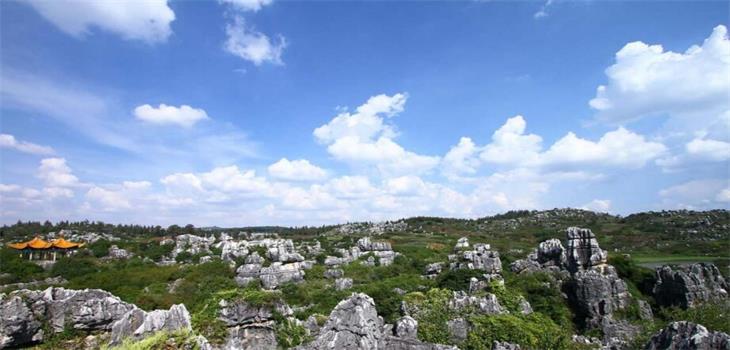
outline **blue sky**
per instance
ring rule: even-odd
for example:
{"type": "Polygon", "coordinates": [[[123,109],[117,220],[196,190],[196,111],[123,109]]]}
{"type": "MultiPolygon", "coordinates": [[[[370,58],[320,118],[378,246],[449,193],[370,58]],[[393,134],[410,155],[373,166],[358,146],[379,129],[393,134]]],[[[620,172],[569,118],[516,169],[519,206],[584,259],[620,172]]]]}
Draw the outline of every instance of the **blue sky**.
{"type": "Polygon", "coordinates": [[[728,208],[730,201],[730,45],[727,34],[729,2],[620,2],[586,1],[514,2],[317,2],[265,0],[106,2],[29,1],[0,3],[0,221],[86,219],[128,223],[217,225],[314,224],[387,219],[418,215],[477,217],[509,210],[578,207],[621,214],[647,210],[728,208]]]}

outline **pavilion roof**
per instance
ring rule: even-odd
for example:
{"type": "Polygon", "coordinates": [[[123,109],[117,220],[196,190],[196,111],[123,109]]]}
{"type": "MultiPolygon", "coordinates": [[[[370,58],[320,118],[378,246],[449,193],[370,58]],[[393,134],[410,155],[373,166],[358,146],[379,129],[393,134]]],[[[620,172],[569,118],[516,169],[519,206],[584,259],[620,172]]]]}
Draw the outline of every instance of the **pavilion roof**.
{"type": "Polygon", "coordinates": [[[61,249],[78,248],[83,247],[85,243],[80,243],[72,242],[68,241],[63,238],[58,239],[50,241],[45,241],[39,237],[35,237],[35,238],[29,241],[25,242],[14,243],[8,244],[8,247],[19,250],[26,249],[42,249],[57,248],[61,249]]]}

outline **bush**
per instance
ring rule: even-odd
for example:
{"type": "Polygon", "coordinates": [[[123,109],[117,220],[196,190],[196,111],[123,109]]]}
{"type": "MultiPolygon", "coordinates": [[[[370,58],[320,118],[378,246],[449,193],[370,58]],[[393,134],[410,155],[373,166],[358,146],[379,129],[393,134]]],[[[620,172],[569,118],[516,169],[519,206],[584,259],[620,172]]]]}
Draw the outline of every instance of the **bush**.
{"type": "Polygon", "coordinates": [[[19,252],[13,249],[8,249],[0,249],[0,273],[10,274],[8,275],[10,276],[0,279],[0,284],[23,282],[29,281],[41,277],[44,271],[41,267],[32,262],[21,258],[19,252]]]}
{"type": "Polygon", "coordinates": [[[504,341],[519,344],[524,349],[552,350],[569,349],[571,335],[565,329],[557,325],[551,320],[543,315],[534,313],[526,316],[510,314],[472,316],[469,320],[473,327],[462,347],[471,350],[482,350],[491,349],[493,341],[504,341]]]}
{"type": "Polygon", "coordinates": [[[616,268],[617,273],[622,279],[626,280],[635,286],[638,291],[645,296],[652,296],[652,289],[656,281],[656,275],[654,270],[642,267],[638,265],[630,258],[625,256],[620,255],[618,256],[611,256],[607,262],[616,268]]]}
{"type": "Polygon", "coordinates": [[[95,258],[91,257],[86,257],[78,255],[73,255],[68,257],[64,257],[56,261],[51,270],[51,274],[55,276],[60,276],[68,280],[78,277],[94,273],[98,271],[97,262],[95,258]]]}
{"type": "Polygon", "coordinates": [[[506,285],[508,289],[518,291],[525,296],[534,311],[542,313],[557,323],[572,330],[572,323],[573,315],[567,301],[562,297],[559,285],[548,273],[537,273],[516,275],[505,273],[506,285]]]}
{"type": "Polygon", "coordinates": [[[415,292],[404,295],[404,300],[407,304],[413,318],[419,322],[418,338],[424,341],[443,344],[448,343],[450,338],[447,325],[447,322],[456,316],[452,310],[447,306],[452,294],[451,290],[433,288],[426,293],[415,292]]]}
{"type": "Polygon", "coordinates": [[[110,248],[112,244],[107,240],[99,240],[95,242],[88,245],[87,248],[95,257],[100,258],[108,255],[109,249],[110,248]]]}
{"type": "Polygon", "coordinates": [[[479,270],[461,269],[449,271],[440,275],[436,283],[439,288],[455,291],[468,291],[469,289],[470,279],[473,277],[480,278],[484,272],[479,270]]]}

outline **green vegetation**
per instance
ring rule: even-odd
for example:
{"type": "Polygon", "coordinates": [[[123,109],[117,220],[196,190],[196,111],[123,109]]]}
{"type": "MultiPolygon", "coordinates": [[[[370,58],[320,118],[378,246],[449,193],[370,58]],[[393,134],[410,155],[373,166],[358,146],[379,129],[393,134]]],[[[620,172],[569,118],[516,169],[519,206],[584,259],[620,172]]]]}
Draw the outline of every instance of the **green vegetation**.
{"type": "MultiPolygon", "coordinates": [[[[262,291],[258,282],[242,287],[234,283],[235,268],[217,258],[199,265],[202,254],[181,253],[176,256],[177,265],[163,266],[155,264],[170,254],[175,244],[159,244],[166,237],[187,233],[220,235],[222,229],[201,230],[191,226],[117,226],[94,222],[24,223],[1,227],[0,234],[5,242],[28,239],[37,233],[53,232],[62,229],[75,229],[114,234],[123,239],[113,242],[101,240],[89,245],[72,257],[62,258],[48,271],[20,257],[11,249],[0,249],[0,284],[26,282],[58,275],[68,280],[67,289],[97,288],[106,290],[146,310],[169,308],[173,304],[184,303],[192,316],[193,334],[160,333],[142,342],[124,342],[121,349],[162,349],[167,342],[195,346],[189,341],[197,334],[204,335],[212,343],[222,343],[227,335],[226,325],[218,318],[220,300],[244,300],[252,305],[270,305],[281,300],[294,307],[296,319],[304,320],[313,314],[321,326],[334,307],[353,292],[365,293],[374,298],[379,315],[390,324],[402,316],[401,305],[405,300],[412,316],[419,321],[419,339],[436,343],[450,343],[447,322],[460,316],[474,328],[459,346],[464,349],[490,349],[493,340],[515,342],[527,349],[573,349],[569,336],[583,331],[575,322],[576,316],[568,305],[555,275],[544,273],[515,275],[509,271],[509,262],[525,257],[539,242],[549,238],[563,238],[566,226],[589,227],[597,233],[601,247],[611,252],[609,262],[627,283],[635,302],[614,316],[641,326],[643,331],[636,344],[643,345],[648,336],[671,321],[682,319],[700,323],[712,330],[729,331],[727,321],[730,314],[730,303],[714,303],[687,310],[658,307],[651,298],[651,290],[655,282],[655,272],[643,264],[674,263],[702,261],[722,262],[718,265],[727,276],[730,259],[726,256],[730,241],[730,234],[722,229],[730,224],[727,211],[642,213],[624,218],[579,210],[554,210],[550,211],[517,211],[473,220],[422,217],[407,219],[408,229],[404,232],[387,232],[373,239],[389,242],[400,254],[390,266],[366,266],[357,261],[342,267],[345,277],[353,279],[353,288],[345,291],[334,290],[334,280],[324,278],[324,259],[338,248],[350,248],[362,234],[346,235],[330,226],[293,228],[268,227],[239,229],[244,231],[278,232],[285,238],[320,242],[324,253],[307,258],[318,262],[299,284],[290,283],[280,286],[276,292],[262,291]],[[467,290],[472,277],[481,278],[481,272],[470,270],[446,270],[433,280],[420,277],[428,263],[447,261],[458,238],[466,236],[473,243],[486,242],[501,253],[504,285],[492,284],[485,292],[493,293],[510,314],[484,315],[468,309],[457,312],[447,306],[455,290],[467,290]],[[133,253],[135,257],[128,260],[104,260],[112,243],[133,253]],[[637,299],[647,301],[653,308],[655,321],[640,321],[637,299]],[[534,313],[522,316],[520,309],[522,299],[529,301],[534,313]]],[[[275,336],[282,347],[292,347],[307,341],[304,328],[276,314],[275,336]]],[[[54,335],[45,345],[64,349],[67,341],[82,335],[69,331],[54,335]]],[[[265,247],[250,249],[265,257],[265,247]]],[[[221,250],[213,248],[213,256],[220,256],[221,250]]]]}
{"type": "Polygon", "coordinates": [[[179,349],[199,350],[200,348],[195,335],[193,333],[185,331],[179,331],[177,332],[158,332],[140,341],[128,339],[118,346],[113,347],[103,346],[101,350],[156,350],[179,349]]]}

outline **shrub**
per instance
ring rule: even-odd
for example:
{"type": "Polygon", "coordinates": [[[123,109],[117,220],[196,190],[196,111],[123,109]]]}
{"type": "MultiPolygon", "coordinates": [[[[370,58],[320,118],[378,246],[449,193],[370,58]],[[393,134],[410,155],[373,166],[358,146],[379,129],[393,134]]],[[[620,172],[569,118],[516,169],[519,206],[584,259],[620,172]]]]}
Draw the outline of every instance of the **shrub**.
{"type": "Polygon", "coordinates": [[[66,279],[70,280],[74,278],[94,273],[98,271],[96,259],[92,257],[86,257],[78,255],[73,255],[68,257],[64,257],[56,261],[51,270],[52,275],[56,276],[60,276],[66,279]]]}
{"type": "Polygon", "coordinates": [[[468,291],[469,289],[470,279],[473,277],[480,278],[484,272],[479,270],[461,269],[449,271],[440,275],[436,283],[439,288],[452,290],[453,291],[468,291]]]}
{"type": "Polygon", "coordinates": [[[630,258],[622,255],[611,256],[607,262],[615,267],[618,275],[623,279],[628,281],[630,285],[633,284],[639,292],[646,296],[652,296],[652,289],[656,281],[656,275],[654,270],[642,267],[638,265],[630,258]]]}
{"type": "Polygon", "coordinates": [[[412,316],[419,322],[419,327],[418,338],[424,341],[444,344],[449,342],[449,334],[447,324],[448,321],[455,317],[454,312],[447,306],[452,294],[451,290],[433,288],[426,293],[414,292],[405,295],[404,300],[407,304],[412,316]]]}
{"type": "Polygon", "coordinates": [[[568,327],[572,330],[572,322],[573,316],[570,308],[566,301],[562,296],[557,282],[548,273],[537,273],[516,275],[505,273],[506,285],[509,290],[516,290],[526,297],[534,312],[539,312],[547,316],[558,324],[568,327]]]}
{"type": "Polygon", "coordinates": [[[33,280],[42,275],[44,271],[41,267],[27,260],[21,258],[17,251],[5,248],[6,249],[0,249],[0,273],[4,273],[9,274],[9,276],[0,280],[1,284],[33,280]]]}
{"type": "Polygon", "coordinates": [[[280,318],[276,320],[275,331],[278,346],[284,349],[288,349],[299,345],[307,341],[308,339],[305,328],[301,325],[288,319],[280,318]]]}
{"type": "Polygon", "coordinates": [[[556,350],[568,349],[570,344],[570,333],[560,326],[556,325],[552,320],[540,314],[534,313],[526,316],[510,314],[472,316],[469,320],[473,327],[462,347],[471,350],[480,350],[491,349],[493,341],[504,341],[519,344],[525,349],[556,350]]]}
{"type": "Polygon", "coordinates": [[[108,255],[109,248],[110,248],[112,244],[107,240],[99,240],[95,242],[87,246],[87,247],[95,257],[100,258],[108,255]]]}

